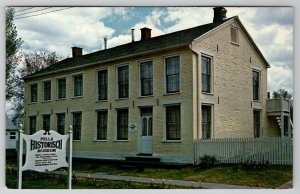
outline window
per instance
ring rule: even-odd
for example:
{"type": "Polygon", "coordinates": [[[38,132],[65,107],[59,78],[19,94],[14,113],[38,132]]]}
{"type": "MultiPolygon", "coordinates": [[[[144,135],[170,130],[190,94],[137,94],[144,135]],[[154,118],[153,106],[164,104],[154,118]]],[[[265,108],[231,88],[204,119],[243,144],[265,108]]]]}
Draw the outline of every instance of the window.
{"type": "Polygon", "coordinates": [[[211,58],[205,56],[201,56],[201,70],[202,78],[201,76],[202,82],[202,92],[205,92],[210,93],[211,91],[211,58]]]}
{"type": "Polygon", "coordinates": [[[231,42],[238,44],[238,29],[234,27],[231,27],[231,42]]]}
{"type": "Polygon", "coordinates": [[[73,140],[81,140],[81,134],[82,118],[82,113],[80,112],[75,112],[77,113],[73,113],[73,140]]]}
{"type": "Polygon", "coordinates": [[[98,100],[107,100],[108,83],[108,71],[106,70],[101,70],[99,71],[98,72],[98,100]]]}
{"type": "Polygon", "coordinates": [[[83,92],[83,78],[82,74],[78,74],[80,75],[75,75],[73,76],[74,86],[74,97],[81,96],[82,96],[83,92]]]}
{"type": "Polygon", "coordinates": [[[109,112],[105,111],[98,111],[97,114],[97,140],[106,140],[107,138],[107,113],[109,112]]]}
{"type": "Polygon", "coordinates": [[[179,56],[174,56],[176,57],[170,57],[165,59],[166,69],[166,92],[168,93],[179,92],[180,90],[180,60],[179,56]]]}
{"type": "Polygon", "coordinates": [[[32,84],[30,85],[31,95],[31,102],[37,102],[37,94],[38,96],[37,89],[37,84],[32,84]]]}
{"type": "Polygon", "coordinates": [[[125,98],[129,97],[129,66],[120,66],[122,67],[118,67],[118,92],[119,98],[125,98]]]}
{"type": "Polygon", "coordinates": [[[65,125],[65,113],[58,113],[57,116],[57,132],[62,135],[64,135],[65,125]]]}
{"type": "Polygon", "coordinates": [[[50,130],[50,115],[43,115],[43,130],[48,131],[50,130]]]}
{"type": "Polygon", "coordinates": [[[45,81],[44,83],[43,81],[44,89],[44,101],[48,101],[51,100],[51,81],[45,81]]]}
{"type": "Polygon", "coordinates": [[[121,110],[117,110],[117,140],[128,140],[128,109],[119,109],[121,110]]]}
{"type": "Polygon", "coordinates": [[[181,138],[181,120],[180,105],[176,105],[174,106],[166,106],[166,140],[180,140],[181,138]]]}
{"type": "Polygon", "coordinates": [[[16,137],[17,133],[15,132],[10,132],[10,140],[16,140],[16,137]]]}
{"type": "Polygon", "coordinates": [[[259,81],[260,83],[259,76],[260,78],[259,73],[260,75],[259,71],[255,70],[252,71],[253,77],[252,76],[253,80],[253,100],[259,100],[259,86],[260,84],[259,81]]]}
{"type": "Polygon", "coordinates": [[[61,78],[57,80],[58,88],[58,99],[61,99],[66,98],[66,78],[61,78]]]}
{"type": "Polygon", "coordinates": [[[202,105],[202,139],[210,139],[211,137],[211,106],[206,105],[202,105]]]}
{"type": "Polygon", "coordinates": [[[260,136],[260,117],[261,117],[260,115],[261,111],[259,110],[253,110],[253,116],[254,124],[253,122],[254,130],[254,136],[255,138],[259,138],[260,136]]]}
{"type": "Polygon", "coordinates": [[[148,61],[150,62],[144,62],[140,63],[140,76],[141,94],[143,96],[152,95],[153,93],[153,65],[152,61],[148,61]]]}
{"type": "Polygon", "coordinates": [[[37,121],[36,120],[36,116],[30,116],[29,119],[29,133],[30,135],[35,133],[36,131],[36,125],[37,121]]]}

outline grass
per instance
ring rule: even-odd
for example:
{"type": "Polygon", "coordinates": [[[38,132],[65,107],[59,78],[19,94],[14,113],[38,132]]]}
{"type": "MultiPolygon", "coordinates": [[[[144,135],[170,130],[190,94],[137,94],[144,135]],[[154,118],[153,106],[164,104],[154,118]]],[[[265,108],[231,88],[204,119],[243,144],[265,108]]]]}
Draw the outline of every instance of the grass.
{"type": "MultiPolygon", "coordinates": [[[[205,182],[239,185],[270,188],[275,188],[292,179],[293,174],[292,170],[292,166],[265,165],[260,169],[250,169],[246,170],[241,167],[243,166],[238,164],[234,165],[219,165],[212,168],[204,169],[194,166],[190,166],[178,169],[174,169],[154,168],[146,167],[142,170],[138,169],[134,169],[128,170],[120,168],[120,164],[114,163],[105,163],[97,161],[85,161],[81,160],[79,161],[73,160],[73,170],[77,172],[113,174],[116,175],[131,176],[155,178],[170,180],[186,180],[198,182],[200,181],[205,182]]],[[[74,188],[101,188],[105,189],[122,188],[153,188],[154,186],[150,184],[138,183],[130,183],[128,187],[128,182],[122,181],[99,180],[83,179],[79,179],[79,182],[74,184],[74,188]],[[90,181],[95,183],[87,183],[90,181]]],[[[35,174],[35,178],[25,174],[24,177],[24,188],[33,188],[37,187],[42,188],[66,188],[66,185],[59,182],[51,184],[56,181],[49,181],[49,176],[45,181],[39,178],[35,174]]],[[[8,173],[7,176],[7,186],[12,189],[16,184],[16,175],[12,175],[8,173]]],[[[17,163],[13,160],[7,160],[7,165],[14,165],[17,163]]],[[[23,173],[28,173],[27,171],[23,173]]]]}

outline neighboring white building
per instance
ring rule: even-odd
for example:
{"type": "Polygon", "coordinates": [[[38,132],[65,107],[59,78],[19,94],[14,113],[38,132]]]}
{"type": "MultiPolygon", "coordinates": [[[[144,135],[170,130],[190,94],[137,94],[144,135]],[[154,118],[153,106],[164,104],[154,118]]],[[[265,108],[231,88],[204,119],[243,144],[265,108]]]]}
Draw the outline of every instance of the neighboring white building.
{"type": "Polygon", "coordinates": [[[18,137],[18,128],[6,114],[6,149],[16,149],[18,137]]]}

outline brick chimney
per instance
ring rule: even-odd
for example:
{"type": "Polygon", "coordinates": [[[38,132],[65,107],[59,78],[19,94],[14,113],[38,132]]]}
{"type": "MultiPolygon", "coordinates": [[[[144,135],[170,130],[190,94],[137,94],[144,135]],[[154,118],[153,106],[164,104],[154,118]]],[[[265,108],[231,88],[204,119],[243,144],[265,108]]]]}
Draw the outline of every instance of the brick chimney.
{"type": "Polygon", "coordinates": [[[72,56],[73,58],[76,57],[82,56],[82,48],[78,47],[72,47],[72,56]]]}
{"type": "Polygon", "coordinates": [[[144,40],[152,38],[151,37],[151,29],[145,27],[139,30],[141,30],[141,40],[144,40]]]}
{"type": "Polygon", "coordinates": [[[217,7],[213,8],[214,10],[214,14],[213,23],[220,22],[226,19],[226,15],[227,11],[224,7],[217,7]]]}

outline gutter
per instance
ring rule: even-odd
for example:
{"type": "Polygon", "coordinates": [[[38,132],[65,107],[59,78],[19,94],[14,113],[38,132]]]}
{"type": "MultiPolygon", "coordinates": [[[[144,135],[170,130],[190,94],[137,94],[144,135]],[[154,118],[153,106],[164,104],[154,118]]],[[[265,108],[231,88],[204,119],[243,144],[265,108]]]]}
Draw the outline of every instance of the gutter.
{"type": "Polygon", "coordinates": [[[189,47],[189,43],[182,43],[172,46],[166,47],[162,49],[158,49],[150,51],[146,51],[134,54],[124,56],[111,59],[94,62],[90,63],[86,63],[78,66],[72,67],[67,68],[53,71],[49,72],[42,73],[37,75],[23,77],[25,78],[22,79],[26,80],[39,77],[46,75],[50,75],[56,73],[62,72],[75,70],[79,69],[86,68],[102,63],[108,63],[120,60],[124,60],[126,59],[140,56],[145,55],[153,54],[153,53],[166,51],[171,49],[175,49],[187,47],[187,48],[189,47]]]}

